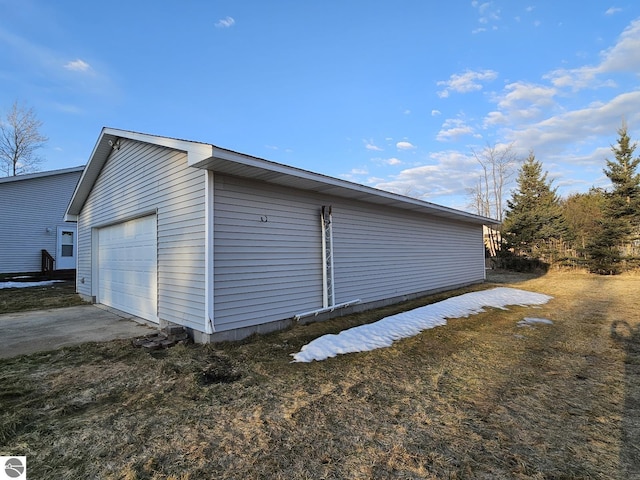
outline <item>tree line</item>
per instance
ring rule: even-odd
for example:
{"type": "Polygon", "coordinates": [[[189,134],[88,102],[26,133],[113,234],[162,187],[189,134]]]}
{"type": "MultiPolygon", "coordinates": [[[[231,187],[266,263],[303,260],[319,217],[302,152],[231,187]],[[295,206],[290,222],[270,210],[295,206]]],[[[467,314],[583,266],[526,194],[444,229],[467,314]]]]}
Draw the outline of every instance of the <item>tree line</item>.
{"type": "Polygon", "coordinates": [[[503,213],[497,210],[502,207],[495,200],[497,191],[501,191],[513,170],[515,157],[510,146],[502,149],[488,147],[479,155],[474,154],[482,167],[482,177],[477,186],[469,191],[476,213],[495,218],[501,222],[500,226],[489,230],[486,236],[487,254],[495,259],[499,266],[521,270],[544,268],[553,265],[586,268],[595,274],[617,274],[640,267],[640,176],[637,172],[640,157],[634,155],[637,144],[630,139],[626,124],[619,128],[617,143],[611,147],[613,158],[607,159],[603,171],[612,184],[609,190],[593,187],[586,193],[574,194],[561,199],[539,160],[532,151],[517,171],[516,187],[507,201],[503,213]]]}

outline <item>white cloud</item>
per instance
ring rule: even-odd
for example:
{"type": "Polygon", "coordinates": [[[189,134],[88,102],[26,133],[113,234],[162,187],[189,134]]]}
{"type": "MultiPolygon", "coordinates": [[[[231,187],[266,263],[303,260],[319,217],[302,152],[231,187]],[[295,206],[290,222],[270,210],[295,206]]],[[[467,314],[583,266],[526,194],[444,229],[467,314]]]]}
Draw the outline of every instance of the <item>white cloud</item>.
{"type": "Polygon", "coordinates": [[[640,90],[622,94],[605,103],[599,102],[584,108],[561,113],[536,123],[524,125],[510,132],[509,137],[523,148],[539,150],[540,149],[557,151],[568,146],[573,146],[601,136],[609,137],[614,136],[617,129],[620,125],[621,119],[625,118],[632,125],[640,125],[640,90]]]}
{"type": "Polygon", "coordinates": [[[497,79],[498,73],[492,70],[481,70],[477,71],[467,70],[461,74],[452,74],[448,80],[444,81],[438,81],[437,86],[445,86],[446,88],[438,92],[438,95],[442,98],[447,98],[451,92],[466,93],[481,90],[483,82],[487,82],[497,79]]]}
{"type": "Polygon", "coordinates": [[[493,125],[508,124],[508,118],[503,112],[493,111],[487,114],[485,118],[483,123],[483,127],[486,128],[493,125]]]}
{"type": "Polygon", "coordinates": [[[54,108],[61,112],[66,113],[77,115],[78,114],[83,114],[84,110],[76,105],[71,104],[67,104],[55,102],[54,101],[53,106],[54,108]]]}
{"type": "Polygon", "coordinates": [[[558,93],[557,88],[536,84],[524,82],[514,82],[505,86],[504,90],[500,93],[494,94],[492,99],[496,102],[497,111],[492,111],[487,114],[483,122],[483,127],[486,128],[491,125],[506,124],[515,124],[524,120],[533,120],[539,118],[553,108],[557,106],[555,99],[558,93]]]}
{"type": "MultiPolygon", "coordinates": [[[[472,1],[471,4],[473,8],[477,9],[479,15],[478,22],[482,25],[487,25],[491,23],[495,23],[501,19],[500,14],[501,13],[500,9],[494,6],[493,2],[484,2],[472,1]]],[[[481,27],[472,31],[472,33],[478,33],[486,31],[488,29],[481,27]]],[[[493,25],[491,29],[493,30],[497,30],[497,26],[493,25]]]]}
{"type": "Polygon", "coordinates": [[[377,183],[375,187],[384,190],[423,199],[427,199],[443,195],[466,195],[466,187],[474,184],[477,173],[477,163],[473,157],[456,151],[444,151],[431,154],[430,158],[433,163],[429,165],[422,165],[404,170],[385,181],[377,183]]]}
{"type": "Polygon", "coordinates": [[[504,86],[507,93],[499,98],[498,107],[502,109],[509,110],[516,108],[522,105],[553,105],[553,100],[558,91],[554,88],[541,85],[524,82],[514,82],[504,86]]]}
{"type": "Polygon", "coordinates": [[[225,17],[226,18],[221,19],[216,22],[215,27],[220,28],[227,28],[232,27],[235,23],[235,19],[229,16],[225,17]]]}
{"type": "MultiPolygon", "coordinates": [[[[436,138],[440,141],[459,139],[472,141],[460,143],[459,151],[448,150],[431,154],[427,166],[423,156],[414,155],[413,159],[425,163],[419,165],[406,163],[400,172],[374,184],[378,188],[464,209],[468,199],[465,188],[474,186],[478,178],[478,166],[471,155],[472,149],[481,148],[483,144],[505,145],[513,143],[514,152],[523,159],[531,149],[556,181],[560,196],[586,190],[592,185],[607,187],[607,180],[602,173],[605,158],[612,157],[608,146],[616,141],[616,131],[624,118],[629,125],[631,138],[640,138],[640,88],[637,82],[637,73],[640,69],[640,18],[630,22],[611,47],[601,50],[599,61],[572,69],[559,69],[551,72],[538,82],[516,79],[507,83],[496,92],[484,96],[493,105],[479,121],[461,116],[444,120],[436,138]],[[598,96],[590,94],[588,98],[569,94],[567,90],[615,84],[614,80],[620,83],[620,90],[605,90],[598,96]]],[[[464,93],[484,89],[487,82],[497,78],[497,72],[480,70],[459,73],[440,83],[443,97],[456,92],[464,93]]],[[[430,113],[434,117],[442,113],[435,109],[430,113]]],[[[382,159],[374,164],[381,165],[382,159]]]]}
{"type": "Polygon", "coordinates": [[[89,64],[80,59],[77,59],[73,61],[70,61],[64,65],[64,68],[68,70],[80,72],[85,72],[90,71],[91,67],[89,64]]]}
{"type": "Polygon", "coordinates": [[[383,151],[383,148],[380,147],[374,144],[373,140],[366,140],[366,139],[362,141],[365,143],[365,147],[367,150],[376,151],[383,151]]]}
{"type": "Polygon", "coordinates": [[[400,150],[411,150],[416,148],[414,145],[407,141],[400,141],[396,143],[396,147],[400,150]]]}
{"type": "Polygon", "coordinates": [[[611,72],[630,72],[636,74],[640,68],[640,19],[636,19],[622,32],[616,45],[602,53],[603,61],[599,68],[602,73],[611,72]]]}
{"type": "Polygon", "coordinates": [[[386,159],[385,162],[388,166],[389,165],[393,166],[402,164],[402,161],[397,158],[393,157],[392,158],[386,159]]]}
{"type": "Polygon", "coordinates": [[[622,8],[616,7],[610,7],[610,8],[606,10],[605,15],[614,15],[612,14],[618,13],[622,11],[622,8]]]}
{"type": "Polygon", "coordinates": [[[470,126],[466,124],[464,120],[460,118],[453,119],[447,119],[444,123],[441,130],[437,133],[436,139],[439,141],[444,141],[455,140],[461,136],[470,135],[474,135],[475,133],[474,129],[470,126]]]}
{"type": "Polygon", "coordinates": [[[543,77],[550,80],[554,86],[561,88],[570,88],[575,91],[586,88],[609,87],[615,87],[616,83],[610,78],[599,79],[598,77],[608,74],[624,72],[636,74],[640,69],[640,19],[636,19],[623,31],[615,45],[609,49],[600,53],[602,60],[597,66],[585,66],[573,69],[558,69],[543,77]]]}

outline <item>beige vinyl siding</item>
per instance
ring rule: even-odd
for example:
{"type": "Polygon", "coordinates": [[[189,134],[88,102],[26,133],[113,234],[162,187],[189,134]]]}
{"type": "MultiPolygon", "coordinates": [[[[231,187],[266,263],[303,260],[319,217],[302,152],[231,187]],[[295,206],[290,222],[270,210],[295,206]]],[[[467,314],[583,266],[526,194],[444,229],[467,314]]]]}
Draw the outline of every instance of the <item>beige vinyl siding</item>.
{"type": "Polygon", "coordinates": [[[205,229],[205,185],[206,171],[188,167],[186,154],[175,150],[121,138],[121,148],[111,154],[95,184],[78,218],[78,239],[81,245],[79,249],[78,290],[85,295],[93,295],[91,264],[92,229],[116,223],[142,215],[157,212],[158,244],[158,317],[162,320],[203,330],[205,319],[205,263],[204,259],[205,229]]]}
{"type": "Polygon", "coordinates": [[[481,281],[484,279],[484,267],[482,227],[394,209],[372,207],[362,204],[338,205],[333,206],[334,270],[336,303],[348,301],[358,298],[365,303],[382,299],[481,281]]]}
{"type": "Polygon", "coordinates": [[[56,253],[57,227],[67,227],[75,224],[64,221],[64,214],[78,180],[82,172],[78,171],[26,179],[18,179],[0,183],[0,208],[2,221],[0,231],[0,273],[39,272],[41,268],[41,250],[46,249],[55,259],[56,253]],[[48,233],[47,228],[52,229],[48,233]]]}
{"type": "Polygon", "coordinates": [[[481,281],[484,277],[482,226],[450,221],[431,216],[332,197],[306,191],[289,189],[265,183],[216,174],[214,225],[214,293],[216,330],[221,331],[284,319],[322,307],[322,265],[320,211],[322,205],[331,205],[333,211],[335,303],[360,299],[363,303],[481,281]]]}
{"type": "Polygon", "coordinates": [[[222,331],[265,323],[290,317],[312,306],[320,307],[322,302],[321,244],[319,215],[321,204],[316,197],[302,192],[239,178],[216,175],[214,191],[214,310],[216,331],[222,331]]]}

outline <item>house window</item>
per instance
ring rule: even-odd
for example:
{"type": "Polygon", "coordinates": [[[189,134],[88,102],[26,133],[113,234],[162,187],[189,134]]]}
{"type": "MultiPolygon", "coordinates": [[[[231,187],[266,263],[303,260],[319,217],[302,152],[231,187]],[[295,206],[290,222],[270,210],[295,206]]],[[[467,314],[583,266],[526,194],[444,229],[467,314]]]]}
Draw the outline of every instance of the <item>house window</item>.
{"type": "Polygon", "coordinates": [[[63,231],[61,237],[61,253],[62,257],[73,257],[74,253],[74,243],[73,238],[75,233],[71,231],[63,231]]]}

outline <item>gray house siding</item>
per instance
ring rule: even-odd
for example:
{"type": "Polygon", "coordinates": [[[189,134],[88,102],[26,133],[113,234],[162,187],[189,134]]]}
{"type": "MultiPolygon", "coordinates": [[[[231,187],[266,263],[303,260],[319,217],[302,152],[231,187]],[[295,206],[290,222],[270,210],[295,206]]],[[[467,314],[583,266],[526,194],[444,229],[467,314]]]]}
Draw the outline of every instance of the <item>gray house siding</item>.
{"type": "Polygon", "coordinates": [[[321,203],[316,195],[240,178],[216,175],[214,192],[214,279],[215,331],[222,331],[255,325],[288,318],[310,306],[318,307],[322,305],[322,288],[320,220],[319,215],[321,203]]]}
{"type": "Polygon", "coordinates": [[[333,211],[334,271],[336,304],[357,299],[364,303],[482,281],[484,277],[483,243],[481,226],[449,221],[436,217],[283,187],[252,180],[216,175],[214,205],[214,269],[215,329],[221,331],[249,326],[292,317],[296,314],[322,308],[322,256],[320,210],[323,205],[331,205],[333,211]]]}
{"type": "Polygon", "coordinates": [[[484,266],[482,229],[477,226],[444,220],[436,217],[383,207],[335,201],[333,207],[334,267],[336,303],[346,302],[358,298],[364,303],[482,281],[484,277],[484,266]]]}
{"type": "Polygon", "coordinates": [[[205,189],[207,172],[187,167],[186,153],[175,150],[122,138],[120,148],[111,154],[95,183],[78,217],[78,232],[79,250],[77,291],[87,297],[95,296],[95,289],[92,285],[92,245],[95,229],[152,213],[157,214],[158,317],[163,320],[202,330],[205,318],[205,189]]]}
{"type": "Polygon", "coordinates": [[[81,174],[81,169],[74,169],[75,171],[60,173],[43,172],[40,176],[29,175],[0,179],[0,273],[39,272],[41,268],[41,250],[46,249],[55,259],[57,242],[57,227],[73,226],[73,223],[64,221],[64,216],[70,199],[81,174]]]}

